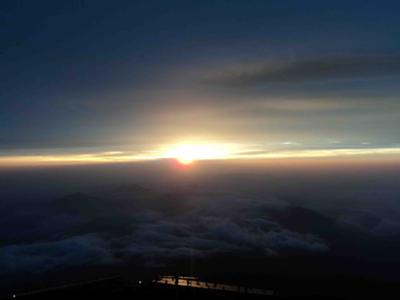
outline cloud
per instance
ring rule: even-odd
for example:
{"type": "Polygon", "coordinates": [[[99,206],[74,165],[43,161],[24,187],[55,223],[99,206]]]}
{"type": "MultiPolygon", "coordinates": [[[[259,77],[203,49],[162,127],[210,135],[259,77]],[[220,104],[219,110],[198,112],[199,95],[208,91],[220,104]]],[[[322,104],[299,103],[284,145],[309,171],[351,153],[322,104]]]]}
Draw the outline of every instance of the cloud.
{"type": "Polygon", "coordinates": [[[107,248],[106,243],[100,238],[93,234],[87,235],[76,236],[61,240],[55,241],[37,242],[30,244],[11,245],[0,248],[0,276],[19,275],[26,273],[30,273],[34,274],[56,269],[61,269],[74,266],[80,266],[86,264],[96,264],[109,263],[113,261],[111,254],[107,248]]]}
{"type": "Polygon", "coordinates": [[[345,210],[338,219],[339,222],[342,222],[348,225],[354,226],[371,234],[384,237],[397,236],[400,232],[400,223],[397,218],[392,216],[388,216],[376,210],[370,209],[360,209],[358,210],[352,209],[348,210],[345,210]]]}
{"type": "Polygon", "coordinates": [[[400,75],[400,56],[348,56],[346,57],[332,57],[311,59],[295,60],[262,63],[255,66],[244,66],[229,70],[224,70],[218,74],[213,74],[206,82],[227,87],[248,87],[278,83],[298,83],[320,81],[344,79],[361,79],[381,77],[385,76],[400,75]]]}
{"type": "Polygon", "coordinates": [[[261,257],[279,254],[288,250],[300,252],[325,252],[330,249],[325,242],[311,233],[300,233],[286,229],[268,217],[268,210],[284,211],[289,205],[285,202],[275,198],[260,200],[230,193],[208,193],[207,197],[191,197],[185,200],[194,203],[194,209],[170,218],[160,214],[158,218],[139,223],[134,233],[124,240],[125,246],[122,254],[128,257],[136,256],[145,257],[145,261],[151,263],[187,256],[205,257],[220,254],[248,254],[252,253],[261,257]]]}
{"type": "MultiPolygon", "coordinates": [[[[160,193],[135,187],[131,189],[115,189],[109,193],[104,193],[104,199],[81,193],[71,194],[43,205],[41,210],[32,213],[31,219],[46,220],[46,227],[39,220],[32,230],[21,235],[0,248],[1,276],[11,275],[16,276],[28,273],[38,273],[85,265],[138,261],[148,266],[164,265],[173,260],[188,256],[204,258],[220,254],[253,254],[263,257],[280,254],[288,250],[299,252],[324,252],[330,250],[325,242],[311,233],[300,233],[283,227],[268,216],[268,211],[284,211],[289,207],[286,202],[276,198],[260,199],[241,194],[221,190],[217,191],[201,189],[197,191],[188,191],[182,194],[160,193]],[[121,204],[124,209],[117,209],[121,204]],[[34,237],[29,237],[33,231],[34,237]],[[181,207],[181,203],[188,203],[181,207]]],[[[23,218],[19,216],[16,222],[21,222],[23,218]]],[[[12,236],[12,229],[6,236],[12,236]]]]}
{"type": "MultiPolygon", "coordinates": [[[[254,257],[259,259],[290,254],[322,254],[352,253],[350,248],[366,241],[369,248],[383,236],[395,236],[399,231],[398,223],[391,222],[397,214],[390,217],[376,209],[367,208],[374,204],[368,202],[363,193],[370,194],[363,186],[361,190],[342,195],[339,191],[328,190],[329,197],[320,202],[321,196],[326,194],[324,182],[313,179],[313,193],[301,189],[301,194],[308,194],[307,199],[290,202],[287,198],[275,197],[263,189],[267,182],[275,183],[274,177],[264,177],[259,174],[240,176],[228,176],[207,178],[204,182],[199,179],[197,186],[185,185],[166,189],[149,189],[136,185],[130,185],[93,195],[78,193],[59,198],[49,203],[36,204],[36,211],[23,204],[19,215],[10,214],[10,219],[17,218],[14,223],[9,220],[4,224],[17,224],[25,221],[27,215],[34,224],[31,231],[23,233],[0,248],[0,272],[2,276],[40,273],[85,265],[110,264],[117,266],[130,262],[152,267],[173,265],[177,260],[189,257],[206,259],[221,255],[254,257]],[[349,202],[354,206],[364,207],[364,210],[349,210],[349,202]],[[345,196],[351,197],[342,208],[339,203],[345,196]],[[358,194],[363,201],[357,204],[353,196],[358,194]],[[333,212],[327,213],[326,207],[331,207],[333,212]],[[316,189],[314,185],[322,187],[316,189]]],[[[12,229],[0,231],[1,239],[13,236],[12,229]]],[[[282,188],[286,191],[292,185],[288,181],[282,188]]],[[[9,226],[18,233],[21,227],[9,226]]],[[[382,197],[387,202],[391,194],[382,197]]],[[[398,205],[393,197],[393,205],[398,205]]]]}
{"type": "Polygon", "coordinates": [[[276,198],[259,199],[245,195],[220,191],[188,191],[182,194],[160,193],[133,185],[128,188],[114,189],[100,198],[81,193],[71,194],[43,204],[38,210],[32,211],[27,207],[18,214],[13,215],[7,224],[15,224],[25,221],[27,209],[32,224],[27,232],[22,225],[8,235],[18,235],[13,239],[9,238],[0,250],[0,276],[15,276],[59,270],[77,266],[134,261],[139,260],[147,266],[165,265],[169,261],[188,256],[205,257],[226,253],[237,254],[255,253],[261,257],[279,254],[289,249],[302,252],[322,252],[330,250],[324,241],[310,233],[300,233],[286,229],[268,217],[267,211],[284,211],[289,207],[286,202],[276,198]]]}
{"type": "Polygon", "coordinates": [[[240,224],[229,218],[205,216],[189,220],[161,221],[157,223],[142,224],[132,236],[127,244],[124,254],[130,256],[138,255],[146,258],[146,262],[162,261],[163,259],[178,258],[186,256],[204,257],[219,254],[238,254],[251,253],[261,256],[279,255],[280,251],[290,249],[298,251],[315,252],[326,252],[329,248],[322,240],[311,234],[302,234],[281,228],[277,223],[266,221],[270,228],[260,226],[260,220],[254,222],[250,221],[240,224]]]}

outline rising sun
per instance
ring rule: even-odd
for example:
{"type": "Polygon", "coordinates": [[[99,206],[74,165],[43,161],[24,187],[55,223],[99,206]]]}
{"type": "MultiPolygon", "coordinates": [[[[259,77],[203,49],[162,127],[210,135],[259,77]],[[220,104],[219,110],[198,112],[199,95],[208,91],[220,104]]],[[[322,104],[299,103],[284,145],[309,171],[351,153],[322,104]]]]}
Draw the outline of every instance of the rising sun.
{"type": "Polygon", "coordinates": [[[227,158],[228,154],[227,149],[221,145],[209,144],[178,144],[170,147],[165,153],[165,157],[172,158],[176,159],[180,164],[187,165],[192,164],[194,161],[199,160],[220,159],[227,158]]]}

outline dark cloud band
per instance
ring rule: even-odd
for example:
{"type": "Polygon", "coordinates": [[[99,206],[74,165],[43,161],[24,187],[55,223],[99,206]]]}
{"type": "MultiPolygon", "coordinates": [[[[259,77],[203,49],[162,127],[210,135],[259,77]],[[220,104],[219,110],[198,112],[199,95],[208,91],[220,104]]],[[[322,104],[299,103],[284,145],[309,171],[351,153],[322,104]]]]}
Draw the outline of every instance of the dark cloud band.
{"type": "Polygon", "coordinates": [[[343,79],[353,79],[400,75],[400,56],[374,56],[370,57],[350,56],[348,57],[334,57],[273,62],[262,63],[256,66],[238,68],[230,71],[227,70],[208,79],[209,83],[230,87],[239,87],[254,86],[275,83],[289,83],[330,80],[343,79]]]}

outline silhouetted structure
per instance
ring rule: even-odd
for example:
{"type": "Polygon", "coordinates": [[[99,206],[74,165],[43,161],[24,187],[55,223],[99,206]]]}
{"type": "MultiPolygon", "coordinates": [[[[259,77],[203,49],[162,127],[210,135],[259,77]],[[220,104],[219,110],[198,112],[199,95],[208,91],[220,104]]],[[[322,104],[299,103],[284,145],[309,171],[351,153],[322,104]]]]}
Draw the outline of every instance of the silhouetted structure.
{"type": "MultiPolygon", "coordinates": [[[[274,299],[281,298],[276,290],[270,290],[255,288],[202,281],[195,277],[175,276],[161,276],[157,278],[149,281],[131,281],[118,277],[112,277],[76,283],[11,295],[8,299],[74,299],[75,297],[93,299],[161,299],[165,300],[190,299],[231,299],[235,300],[244,299],[274,299]]],[[[328,299],[324,297],[312,296],[314,297],[303,297],[300,299],[328,299]]],[[[282,299],[296,299],[298,298],[285,297],[282,299]]]]}

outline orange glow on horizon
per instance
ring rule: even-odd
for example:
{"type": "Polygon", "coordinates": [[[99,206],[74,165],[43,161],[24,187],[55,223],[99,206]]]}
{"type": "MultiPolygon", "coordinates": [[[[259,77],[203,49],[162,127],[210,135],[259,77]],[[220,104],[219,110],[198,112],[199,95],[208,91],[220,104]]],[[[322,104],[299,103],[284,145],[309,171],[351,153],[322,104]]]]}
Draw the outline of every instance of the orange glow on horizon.
{"type": "Polygon", "coordinates": [[[157,150],[137,152],[125,152],[117,151],[99,152],[75,154],[68,154],[5,156],[0,156],[0,168],[32,166],[59,165],[93,164],[106,163],[117,163],[169,159],[174,159],[180,166],[188,166],[200,160],[252,160],[256,161],[263,160],[285,160],[289,161],[298,159],[333,160],[371,160],[375,159],[379,160],[396,161],[400,160],[400,147],[384,148],[317,149],[309,150],[293,150],[255,151],[255,153],[247,152],[241,152],[241,149],[227,144],[205,144],[175,144],[167,145],[157,150]]]}

